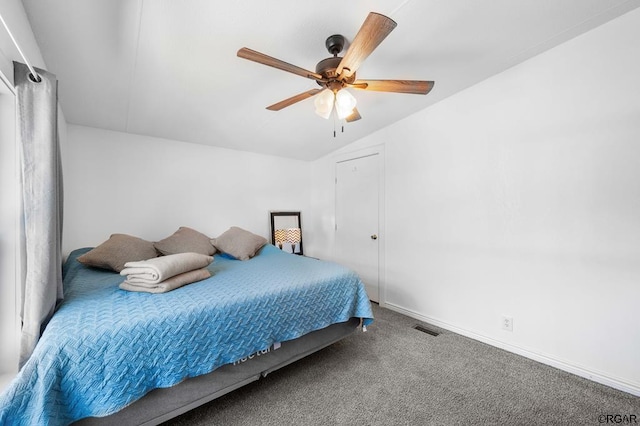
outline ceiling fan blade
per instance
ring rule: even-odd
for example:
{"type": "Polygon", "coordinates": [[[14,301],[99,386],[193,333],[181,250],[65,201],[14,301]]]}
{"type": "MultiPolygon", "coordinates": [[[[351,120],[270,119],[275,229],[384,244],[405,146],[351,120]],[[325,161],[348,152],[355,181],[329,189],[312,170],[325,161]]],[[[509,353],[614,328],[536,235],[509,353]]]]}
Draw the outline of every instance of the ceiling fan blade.
{"type": "Polygon", "coordinates": [[[374,91],[387,92],[414,94],[421,94],[426,95],[431,91],[434,85],[434,81],[404,80],[357,80],[353,83],[347,86],[358,89],[374,91]]]}
{"type": "Polygon", "coordinates": [[[289,98],[267,107],[266,109],[274,111],[278,111],[284,108],[303,100],[311,97],[322,91],[324,89],[314,89],[304,92],[289,98]]]}
{"type": "Polygon", "coordinates": [[[336,70],[337,76],[342,74],[345,78],[353,75],[362,63],[390,33],[397,25],[395,21],[383,15],[377,13],[371,12],[367,17],[344,56],[336,70]]]}
{"type": "Polygon", "coordinates": [[[296,66],[272,57],[245,47],[242,47],[237,53],[238,57],[250,60],[262,64],[266,65],[314,80],[324,81],[322,75],[316,73],[296,66]]]}
{"type": "Polygon", "coordinates": [[[357,109],[358,108],[354,108],[352,113],[348,116],[345,118],[346,122],[351,122],[356,121],[362,118],[357,109]]]}

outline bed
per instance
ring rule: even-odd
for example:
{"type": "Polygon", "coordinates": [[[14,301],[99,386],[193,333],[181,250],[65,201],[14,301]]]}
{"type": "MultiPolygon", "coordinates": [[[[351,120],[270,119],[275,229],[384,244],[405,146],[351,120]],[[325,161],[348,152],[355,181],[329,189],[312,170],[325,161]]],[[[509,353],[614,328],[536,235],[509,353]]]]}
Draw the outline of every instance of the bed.
{"type": "Polygon", "coordinates": [[[81,420],[79,424],[158,424],[220,396],[341,339],[356,329],[373,321],[371,307],[362,282],[354,272],[337,264],[285,253],[271,245],[265,245],[254,258],[243,261],[219,254],[208,267],[211,277],[166,293],[158,294],[127,292],[118,287],[124,278],[117,273],[87,267],[76,260],[91,248],[74,250],[63,267],[65,299],[47,326],[32,356],[0,398],[0,424],[68,424],[81,420]]]}

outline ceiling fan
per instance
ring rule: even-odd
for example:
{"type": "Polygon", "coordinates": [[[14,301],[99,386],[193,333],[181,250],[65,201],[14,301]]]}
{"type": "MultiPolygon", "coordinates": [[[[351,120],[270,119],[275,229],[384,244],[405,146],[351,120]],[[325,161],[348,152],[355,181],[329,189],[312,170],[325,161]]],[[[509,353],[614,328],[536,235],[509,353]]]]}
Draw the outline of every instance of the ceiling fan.
{"type": "Polygon", "coordinates": [[[268,110],[277,111],[319,94],[315,101],[316,113],[324,118],[329,118],[334,108],[339,119],[345,119],[348,123],[362,118],[355,107],[356,99],[345,88],[384,92],[390,92],[427,95],[434,86],[434,81],[406,80],[362,80],[356,78],[356,71],[364,61],[391,32],[397,25],[395,21],[381,14],[370,12],[343,57],[338,56],[347,42],[343,35],[333,35],[327,38],[325,45],[332,57],[321,60],[316,66],[315,73],[256,51],[243,47],[237,52],[237,56],[314,80],[324,89],[315,88],[266,107],[268,110]]]}

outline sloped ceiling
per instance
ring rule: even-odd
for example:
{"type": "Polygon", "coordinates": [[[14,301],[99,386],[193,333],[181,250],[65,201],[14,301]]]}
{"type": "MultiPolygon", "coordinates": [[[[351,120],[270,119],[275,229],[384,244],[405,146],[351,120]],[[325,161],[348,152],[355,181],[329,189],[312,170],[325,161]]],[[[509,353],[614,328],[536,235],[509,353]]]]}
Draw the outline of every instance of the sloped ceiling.
{"type": "Polygon", "coordinates": [[[313,160],[420,110],[482,80],[639,6],[639,0],[428,0],[350,1],[326,0],[315,5],[292,0],[224,2],[205,0],[22,0],[48,69],[59,78],[59,98],[68,123],[305,160],[313,160]],[[312,71],[320,60],[330,56],[323,43],[330,34],[341,34],[351,41],[370,10],[392,17],[399,24],[357,71],[360,78],[435,80],[435,88],[428,96],[354,91],[362,120],[344,125],[315,116],[312,98],[276,112],[268,111],[264,107],[318,86],[314,81],[236,57],[236,51],[245,46],[312,71]],[[334,125],[339,133],[333,137],[334,125]]]}

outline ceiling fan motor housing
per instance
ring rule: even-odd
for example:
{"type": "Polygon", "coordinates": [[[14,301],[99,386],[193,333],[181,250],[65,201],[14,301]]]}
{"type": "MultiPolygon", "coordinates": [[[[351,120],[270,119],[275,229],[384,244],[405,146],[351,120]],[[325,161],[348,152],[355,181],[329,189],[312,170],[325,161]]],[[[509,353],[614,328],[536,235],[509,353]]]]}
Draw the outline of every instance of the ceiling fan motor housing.
{"type": "Polygon", "coordinates": [[[328,79],[333,79],[337,77],[336,70],[342,59],[342,57],[331,57],[321,60],[316,66],[316,73],[320,74],[324,77],[328,79]]]}
{"type": "Polygon", "coordinates": [[[336,55],[343,50],[346,40],[344,36],[337,34],[327,37],[325,44],[328,51],[335,56],[321,60],[316,66],[316,73],[322,75],[328,82],[316,81],[321,86],[329,88],[335,91],[340,88],[346,83],[348,84],[355,81],[355,73],[347,79],[343,79],[335,72],[343,58],[336,55]]]}

